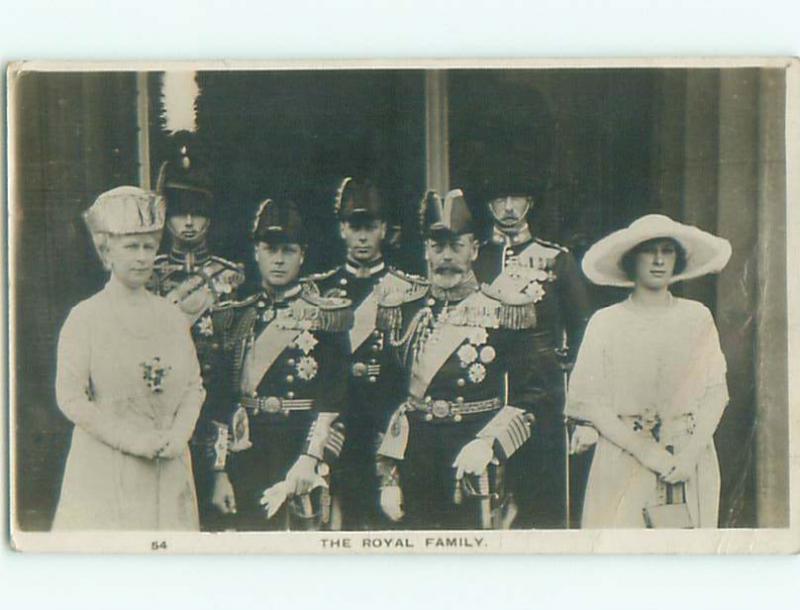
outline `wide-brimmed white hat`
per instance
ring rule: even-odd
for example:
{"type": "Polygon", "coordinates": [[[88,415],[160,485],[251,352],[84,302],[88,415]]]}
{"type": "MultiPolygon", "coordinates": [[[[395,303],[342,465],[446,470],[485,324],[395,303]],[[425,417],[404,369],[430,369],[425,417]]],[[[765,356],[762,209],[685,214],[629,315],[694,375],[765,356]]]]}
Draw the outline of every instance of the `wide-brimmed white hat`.
{"type": "Polygon", "coordinates": [[[679,223],[664,215],[652,214],[637,219],[628,227],[614,232],[592,245],[583,258],[582,269],[589,280],[598,285],[625,287],[631,287],[635,284],[627,275],[621,264],[625,254],[643,242],[658,238],[670,238],[679,243],[686,253],[686,266],[682,271],[671,278],[670,283],[686,280],[721,271],[727,263],[731,255],[731,245],[726,239],[719,237],[695,227],[679,223]]]}

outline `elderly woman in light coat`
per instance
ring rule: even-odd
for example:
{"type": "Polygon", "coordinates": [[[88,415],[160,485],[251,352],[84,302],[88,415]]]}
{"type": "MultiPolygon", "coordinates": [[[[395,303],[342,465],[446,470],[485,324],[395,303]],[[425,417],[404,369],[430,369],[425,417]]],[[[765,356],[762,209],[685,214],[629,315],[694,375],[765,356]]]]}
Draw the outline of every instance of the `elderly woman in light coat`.
{"type": "Polygon", "coordinates": [[[75,426],[53,527],[57,530],[194,530],[199,527],[188,445],[205,394],[187,321],[177,308],[162,298],[148,293],[145,286],[151,274],[164,223],[164,204],[159,197],[135,187],[120,187],[102,194],[83,215],[101,259],[111,276],[104,289],[72,308],[61,330],[58,343],[56,397],[60,409],[75,426]]]}

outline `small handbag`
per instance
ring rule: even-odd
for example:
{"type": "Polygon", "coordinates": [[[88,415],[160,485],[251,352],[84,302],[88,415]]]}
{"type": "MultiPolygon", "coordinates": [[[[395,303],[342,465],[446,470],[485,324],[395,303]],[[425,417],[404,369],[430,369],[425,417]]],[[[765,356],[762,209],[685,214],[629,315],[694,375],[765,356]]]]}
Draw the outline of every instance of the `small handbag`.
{"type": "Polygon", "coordinates": [[[654,529],[693,529],[694,525],[685,498],[685,484],[683,482],[676,484],[666,484],[666,503],[647,506],[643,509],[644,520],[647,528],[654,529]]]}

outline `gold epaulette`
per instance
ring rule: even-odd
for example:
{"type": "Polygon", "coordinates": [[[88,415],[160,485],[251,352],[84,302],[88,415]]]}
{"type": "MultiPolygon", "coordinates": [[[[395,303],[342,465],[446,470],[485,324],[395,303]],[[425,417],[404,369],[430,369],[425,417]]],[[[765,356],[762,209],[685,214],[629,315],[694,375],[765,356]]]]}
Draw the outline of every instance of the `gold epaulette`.
{"type": "Polygon", "coordinates": [[[407,289],[403,290],[395,290],[385,291],[380,295],[376,319],[376,329],[383,331],[395,331],[399,329],[402,322],[401,306],[406,303],[418,300],[424,297],[428,294],[429,287],[427,283],[416,282],[409,285],[407,289]]]}
{"type": "Polygon", "coordinates": [[[234,262],[215,255],[209,257],[211,261],[221,264],[224,267],[228,269],[240,272],[244,271],[244,264],[234,262]]]}
{"type": "Polygon", "coordinates": [[[533,297],[508,286],[499,285],[496,283],[492,285],[485,284],[481,285],[481,294],[498,303],[497,311],[497,320],[499,327],[514,330],[526,329],[536,327],[536,314],[535,301],[533,297]]]}
{"type": "Polygon", "coordinates": [[[353,327],[354,318],[352,303],[349,299],[337,297],[328,297],[320,295],[318,291],[311,288],[304,282],[304,289],[301,294],[301,301],[318,310],[310,316],[304,313],[302,317],[308,319],[314,319],[313,329],[326,332],[343,332],[348,331],[353,327]]]}
{"type": "Polygon", "coordinates": [[[255,294],[240,300],[231,300],[219,302],[215,307],[215,311],[220,311],[232,309],[238,309],[250,305],[259,299],[259,294],[255,294]]]}
{"type": "Polygon", "coordinates": [[[337,273],[341,268],[341,264],[329,270],[321,272],[310,274],[301,279],[301,282],[309,281],[312,282],[317,282],[322,281],[328,279],[337,273]]]}
{"type": "Polygon", "coordinates": [[[421,276],[409,273],[392,266],[388,267],[388,272],[394,276],[409,283],[413,285],[416,284],[428,286],[429,284],[428,280],[421,276]]]}
{"type": "Polygon", "coordinates": [[[540,237],[535,237],[533,240],[544,246],[555,249],[561,252],[567,253],[569,250],[568,248],[560,244],[539,238],[540,237]]]}

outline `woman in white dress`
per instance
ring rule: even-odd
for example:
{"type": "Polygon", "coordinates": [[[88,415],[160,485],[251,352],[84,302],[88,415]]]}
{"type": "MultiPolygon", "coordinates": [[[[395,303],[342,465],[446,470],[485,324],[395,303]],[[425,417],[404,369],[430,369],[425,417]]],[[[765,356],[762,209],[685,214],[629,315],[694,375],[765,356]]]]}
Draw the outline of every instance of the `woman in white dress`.
{"type": "Polygon", "coordinates": [[[597,311],[590,320],[569,382],[566,415],[587,425],[577,427],[570,446],[575,452],[598,440],[586,490],[582,528],[645,528],[645,509],[665,504],[667,487],[682,484],[691,527],[717,527],[720,477],[713,436],[728,400],[725,363],[712,314],[700,302],[674,297],[669,290],[670,284],[723,270],[732,252],[728,241],[661,215],[647,215],[594,244],[583,258],[583,271],[594,284],[633,288],[627,300],[597,311]]]}
{"type": "Polygon", "coordinates": [[[198,517],[188,444],[205,395],[187,321],[177,308],[164,299],[146,291],[164,223],[164,203],[159,197],[135,187],[119,187],[101,195],[83,215],[101,259],[111,278],[102,290],[74,307],[62,327],[58,342],[56,396],[59,409],[75,424],[53,528],[59,530],[198,530],[198,517]]]}

